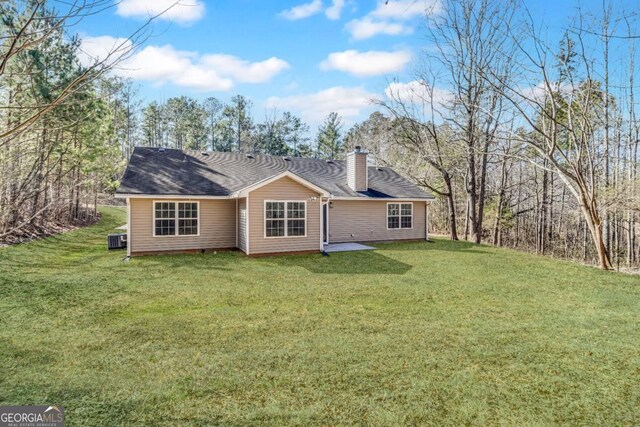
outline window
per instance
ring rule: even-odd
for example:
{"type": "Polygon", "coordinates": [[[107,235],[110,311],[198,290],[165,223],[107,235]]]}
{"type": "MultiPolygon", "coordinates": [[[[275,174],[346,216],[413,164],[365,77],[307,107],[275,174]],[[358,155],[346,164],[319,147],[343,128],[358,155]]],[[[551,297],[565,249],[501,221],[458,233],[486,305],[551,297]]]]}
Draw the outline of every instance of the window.
{"type": "Polygon", "coordinates": [[[198,204],[192,202],[190,203],[178,203],[178,235],[198,235],[198,204]]]}
{"type": "Polygon", "coordinates": [[[408,229],[412,228],[412,203],[387,203],[387,229],[408,229]]]}
{"type": "Polygon", "coordinates": [[[306,236],[306,202],[302,201],[265,201],[265,237],[302,237],[306,236]]]}
{"type": "Polygon", "coordinates": [[[198,220],[199,202],[154,202],[154,236],[174,236],[199,235],[198,220]]]}
{"type": "Polygon", "coordinates": [[[161,202],[159,203],[155,203],[155,235],[158,236],[175,235],[175,203],[169,202],[161,202]]]}
{"type": "Polygon", "coordinates": [[[285,202],[265,202],[265,227],[266,237],[278,237],[285,236],[285,202]]]}

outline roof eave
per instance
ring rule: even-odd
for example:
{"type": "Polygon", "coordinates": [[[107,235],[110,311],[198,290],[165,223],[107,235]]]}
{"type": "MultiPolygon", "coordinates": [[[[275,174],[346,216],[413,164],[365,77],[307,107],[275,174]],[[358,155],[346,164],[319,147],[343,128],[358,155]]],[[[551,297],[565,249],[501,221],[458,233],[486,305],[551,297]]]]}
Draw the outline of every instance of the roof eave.
{"type": "Polygon", "coordinates": [[[362,196],[360,197],[346,196],[341,197],[331,197],[330,200],[335,200],[366,201],[417,201],[415,202],[424,201],[432,201],[436,198],[432,196],[428,197],[375,197],[362,196]]]}
{"type": "Polygon", "coordinates": [[[144,193],[146,194],[130,193],[116,193],[115,198],[125,199],[128,198],[158,199],[219,199],[221,200],[230,199],[234,198],[229,195],[223,196],[200,195],[190,194],[152,194],[144,193]]]}

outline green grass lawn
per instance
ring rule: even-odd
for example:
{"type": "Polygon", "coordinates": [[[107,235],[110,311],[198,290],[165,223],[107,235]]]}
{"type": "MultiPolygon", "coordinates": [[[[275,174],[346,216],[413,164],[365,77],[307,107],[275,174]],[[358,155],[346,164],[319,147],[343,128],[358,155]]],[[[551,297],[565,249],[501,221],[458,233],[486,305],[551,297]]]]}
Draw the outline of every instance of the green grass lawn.
{"type": "Polygon", "coordinates": [[[99,225],[0,250],[0,404],[64,405],[69,426],[148,425],[538,425],[640,425],[640,279],[502,249],[441,240],[434,242],[383,244],[375,251],[252,259],[236,252],[144,257],[122,262],[124,251],[106,251],[106,235],[125,222],[124,211],[104,207],[99,225]]]}

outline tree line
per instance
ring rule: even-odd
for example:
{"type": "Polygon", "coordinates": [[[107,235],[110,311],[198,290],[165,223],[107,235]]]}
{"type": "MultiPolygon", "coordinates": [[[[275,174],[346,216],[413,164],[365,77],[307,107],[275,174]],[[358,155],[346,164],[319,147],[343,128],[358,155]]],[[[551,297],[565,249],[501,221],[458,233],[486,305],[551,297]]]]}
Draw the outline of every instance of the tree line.
{"type": "MultiPolygon", "coordinates": [[[[442,13],[425,15],[424,32],[430,48],[423,51],[413,83],[393,82],[370,118],[347,129],[339,115],[331,112],[312,138],[310,126],[290,112],[269,111],[256,120],[250,99],[238,94],[225,103],[213,97],[199,100],[184,96],[143,104],[133,82],[113,76],[108,70],[128,52],[116,47],[111,57],[82,65],[79,39],[67,35],[69,17],[78,19],[103,5],[101,0],[61,14],[46,8],[44,2],[9,1],[1,3],[0,123],[0,241],[9,242],[95,219],[100,198],[114,191],[133,147],[139,145],[340,159],[356,144],[370,150],[372,163],[392,166],[438,196],[431,208],[432,228],[452,238],[504,246],[596,264],[605,270],[622,265],[635,268],[640,264],[639,233],[638,149],[640,129],[636,115],[636,47],[638,23],[635,13],[614,9],[608,1],[592,12],[579,9],[562,31],[550,33],[534,20],[524,4],[516,0],[442,0],[442,13]]],[[[129,40],[140,41],[139,32],[129,40]]]]}
{"type": "Polygon", "coordinates": [[[319,145],[309,139],[309,126],[290,112],[266,114],[263,121],[254,120],[251,101],[242,95],[234,96],[227,105],[212,97],[201,102],[185,96],[171,98],[162,103],[152,101],[144,106],[134,82],[117,76],[110,71],[148,37],[147,27],[153,17],[103,57],[88,62],[79,37],[70,35],[74,24],[88,16],[102,12],[114,5],[108,0],[72,3],[62,11],[49,8],[46,1],[11,0],[0,4],[0,244],[17,242],[95,221],[98,216],[97,206],[101,201],[109,199],[116,188],[133,148],[138,145],[172,147],[184,149],[255,152],[278,155],[311,156],[336,156],[340,152],[342,120],[334,112],[318,131],[319,145]]]}
{"type": "MultiPolygon", "coordinates": [[[[65,33],[71,24],[105,7],[106,1],[69,3],[62,12],[49,9],[44,1],[4,1],[0,6],[0,242],[11,242],[65,228],[69,225],[92,221],[97,216],[96,207],[98,194],[113,188],[114,178],[121,172],[124,162],[118,142],[118,106],[112,97],[118,83],[107,75],[109,61],[116,60],[126,54],[121,45],[115,47],[108,56],[87,66],[80,61],[80,40],[65,33]]],[[[130,40],[135,40],[137,36],[133,34],[130,40]]]]}
{"type": "Polygon", "coordinates": [[[139,126],[134,120],[133,133],[139,136],[131,143],[154,147],[219,151],[235,151],[268,154],[282,156],[337,158],[341,152],[342,141],[341,134],[343,123],[341,117],[336,113],[329,114],[323,125],[319,127],[315,142],[310,139],[310,126],[300,118],[287,111],[281,113],[276,110],[266,112],[261,122],[254,117],[252,101],[243,95],[235,95],[226,104],[213,96],[200,101],[186,96],[169,98],[164,102],[153,101],[141,108],[139,126]]]}
{"type": "Polygon", "coordinates": [[[637,267],[640,255],[638,245],[638,216],[640,205],[638,174],[638,148],[640,131],[636,114],[636,45],[638,25],[636,14],[614,9],[607,0],[595,11],[578,10],[564,30],[554,34],[543,32],[521,2],[496,0],[444,0],[442,14],[428,16],[425,31],[431,46],[424,54],[414,85],[391,84],[387,99],[379,102],[384,114],[377,113],[355,128],[360,143],[376,154],[378,162],[395,165],[438,196],[439,202],[432,206],[434,228],[452,238],[512,247],[582,261],[607,269],[620,266],[637,267]]]}
{"type": "Polygon", "coordinates": [[[111,90],[109,99],[113,107],[113,127],[123,157],[127,159],[135,146],[159,147],[192,150],[260,153],[281,156],[338,158],[344,154],[343,120],[335,111],[329,114],[315,132],[315,138],[311,139],[311,127],[300,118],[288,111],[280,112],[276,110],[266,111],[261,122],[256,118],[251,100],[240,94],[233,96],[227,104],[215,97],[208,97],[201,101],[188,96],[171,97],[164,101],[152,101],[144,104],[133,81],[115,77],[103,78],[103,84],[107,84],[111,90]]]}

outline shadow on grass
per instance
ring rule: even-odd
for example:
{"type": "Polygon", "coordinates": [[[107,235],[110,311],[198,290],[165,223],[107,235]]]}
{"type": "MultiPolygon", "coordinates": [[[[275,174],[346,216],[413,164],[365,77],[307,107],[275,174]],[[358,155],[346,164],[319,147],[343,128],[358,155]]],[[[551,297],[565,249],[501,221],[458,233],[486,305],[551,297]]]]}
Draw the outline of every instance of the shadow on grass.
{"type": "Polygon", "coordinates": [[[410,242],[383,242],[375,244],[376,248],[387,251],[439,251],[471,254],[480,255],[486,255],[487,253],[486,249],[490,247],[466,241],[454,241],[443,239],[432,239],[428,241],[410,242]]]}
{"type": "Polygon", "coordinates": [[[366,274],[382,274],[401,275],[406,273],[411,270],[413,266],[399,261],[381,254],[374,251],[358,251],[356,252],[346,252],[332,253],[328,256],[316,255],[309,255],[277,256],[257,259],[256,262],[287,268],[292,267],[298,267],[303,268],[314,274],[355,274],[359,275],[366,274]]]}
{"type": "Polygon", "coordinates": [[[207,271],[217,270],[220,271],[229,271],[233,269],[226,266],[232,262],[236,262],[240,258],[245,256],[238,251],[221,251],[216,254],[210,252],[202,253],[170,254],[147,255],[135,257],[130,261],[144,267],[157,267],[166,269],[170,271],[182,268],[193,269],[201,269],[207,271]]]}

